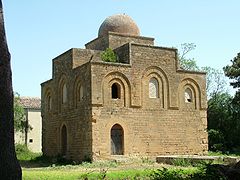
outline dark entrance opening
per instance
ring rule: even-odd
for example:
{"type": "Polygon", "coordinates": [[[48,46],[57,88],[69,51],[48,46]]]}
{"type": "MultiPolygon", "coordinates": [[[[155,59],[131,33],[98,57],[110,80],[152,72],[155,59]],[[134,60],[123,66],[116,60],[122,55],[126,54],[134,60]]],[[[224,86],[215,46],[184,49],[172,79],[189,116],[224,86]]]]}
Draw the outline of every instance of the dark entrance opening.
{"type": "Polygon", "coordinates": [[[120,99],[120,85],[118,83],[114,83],[111,88],[112,90],[112,99],[120,99]]]}
{"type": "Polygon", "coordinates": [[[63,156],[66,155],[67,151],[67,129],[65,125],[63,125],[61,133],[61,153],[63,156]]]}
{"type": "Polygon", "coordinates": [[[123,129],[119,124],[115,124],[111,129],[111,154],[114,155],[123,155],[124,143],[124,133],[123,129]]]}

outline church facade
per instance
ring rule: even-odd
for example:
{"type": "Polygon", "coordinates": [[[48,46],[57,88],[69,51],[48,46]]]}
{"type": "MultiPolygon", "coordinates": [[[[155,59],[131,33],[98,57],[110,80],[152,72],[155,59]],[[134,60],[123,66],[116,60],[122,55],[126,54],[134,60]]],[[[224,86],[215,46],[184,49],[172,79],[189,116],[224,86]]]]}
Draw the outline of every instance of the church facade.
{"type": "Polygon", "coordinates": [[[44,155],[51,156],[62,155],[67,158],[81,161],[88,159],[109,159],[117,155],[132,156],[181,155],[205,154],[208,150],[207,121],[206,110],[207,106],[205,73],[188,71],[180,69],[177,54],[177,49],[155,46],[153,38],[140,36],[139,29],[133,20],[128,15],[115,15],[107,18],[99,28],[98,37],[85,45],[85,49],[73,48],[53,59],[53,66],[52,79],[41,84],[42,90],[42,146],[44,155]],[[106,48],[112,48],[118,58],[118,62],[106,62],[102,60],[101,55],[106,48]]]}

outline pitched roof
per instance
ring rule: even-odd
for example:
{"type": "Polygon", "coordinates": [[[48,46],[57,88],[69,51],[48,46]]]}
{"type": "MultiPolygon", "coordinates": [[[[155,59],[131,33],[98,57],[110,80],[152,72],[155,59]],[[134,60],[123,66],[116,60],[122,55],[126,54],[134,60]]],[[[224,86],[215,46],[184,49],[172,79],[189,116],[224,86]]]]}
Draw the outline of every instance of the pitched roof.
{"type": "Polygon", "coordinates": [[[41,99],[37,97],[20,97],[20,104],[25,108],[40,109],[41,109],[41,99]]]}

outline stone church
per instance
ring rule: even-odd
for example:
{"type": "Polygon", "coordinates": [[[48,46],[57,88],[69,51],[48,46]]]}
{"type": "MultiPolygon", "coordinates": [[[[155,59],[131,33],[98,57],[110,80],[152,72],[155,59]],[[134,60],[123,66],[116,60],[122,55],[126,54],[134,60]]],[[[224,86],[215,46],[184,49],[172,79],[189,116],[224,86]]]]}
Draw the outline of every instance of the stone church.
{"type": "Polygon", "coordinates": [[[154,46],[154,38],[141,36],[138,26],[130,17],[124,14],[119,14],[108,17],[104,20],[99,29],[97,38],[87,43],[85,49],[73,48],[54,58],[52,62],[52,79],[41,84],[42,90],[42,145],[44,155],[51,156],[61,155],[68,159],[81,161],[89,158],[93,160],[104,159],[110,159],[120,155],[125,157],[167,155],[184,155],[205,154],[208,149],[207,121],[206,112],[207,105],[206,100],[206,74],[202,72],[185,71],[179,67],[177,49],[173,48],[154,46]],[[106,48],[111,48],[117,56],[118,62],[106,62],[102,60],[101,55],[106,48]]]}

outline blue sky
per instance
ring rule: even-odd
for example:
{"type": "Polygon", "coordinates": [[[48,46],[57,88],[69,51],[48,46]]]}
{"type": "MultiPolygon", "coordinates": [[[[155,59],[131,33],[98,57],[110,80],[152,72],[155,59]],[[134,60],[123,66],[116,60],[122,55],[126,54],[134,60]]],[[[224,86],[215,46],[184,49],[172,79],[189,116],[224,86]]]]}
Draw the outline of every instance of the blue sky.
{"type": "Polygon", "coordinates": [[[154,0],[90,0],[86,1],[74,0],[47,0],[35,1],[31,0],[11,1],[4,0],[3,3],[4,7],[5,23],[8,43],[12,58],[13,82],[14,91],[18,92],[22,96],[41,96],[41,88],[40,83],[50,79],[52,71],[52,59],[62,53],[71,48],[83,48],[86,43],[97,37],[98,29],[106,17],[114,14],[125,13],[132,17],[138,25],[142,36],[151,37],[155,37],[155,45],[159,46],[174,47],[179,47],[183,43],[195,43],[197,48],[188,55],[195,58],[199,66],[210,66],[221,70],[224,65],[230,64],[230,60],[240,52],[240,22],[239,17],[240,0],[198,0],[174,0],[170,1],[154,0]]]}

